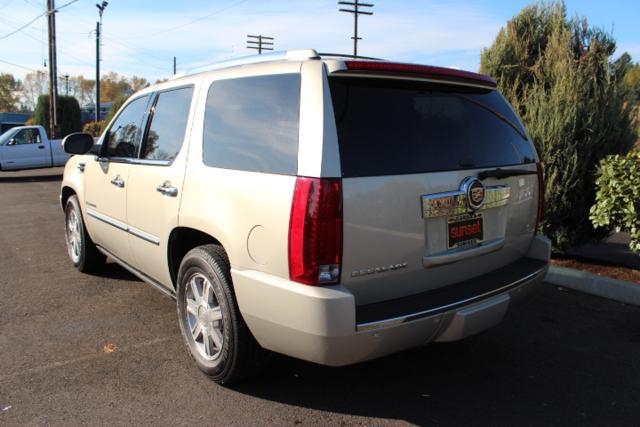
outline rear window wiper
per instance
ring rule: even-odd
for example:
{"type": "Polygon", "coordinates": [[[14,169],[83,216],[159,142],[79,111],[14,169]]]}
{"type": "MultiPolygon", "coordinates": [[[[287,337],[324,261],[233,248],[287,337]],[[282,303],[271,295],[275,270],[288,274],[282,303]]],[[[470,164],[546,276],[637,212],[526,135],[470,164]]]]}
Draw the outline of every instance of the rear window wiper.
{"type": "Polygon", "coordinates": [[[497,169],[486,170],[481,172],[477,175],[480,180],[485,180],[483,179],[490,178],[503,179],[509,177],[525,175],[537,175],[537,171],[528,170],[524,169],[507,169],[495,168],[497,169]]]}

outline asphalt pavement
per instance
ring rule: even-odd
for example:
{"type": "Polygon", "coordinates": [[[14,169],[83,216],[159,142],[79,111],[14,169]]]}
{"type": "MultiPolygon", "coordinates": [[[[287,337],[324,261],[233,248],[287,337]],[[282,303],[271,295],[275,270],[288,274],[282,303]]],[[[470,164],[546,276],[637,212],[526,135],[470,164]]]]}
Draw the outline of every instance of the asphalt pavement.
{"type": "Polygon", "coordinates": [[[232,425],[384,425],[388,424],[525,425],[634,425],[640,418],[640,309],[543,283],[528,299],[513,307],[502,325],[462,342],[432,345],[352,367],[329,368],[279,356],[264,375],[230,388],[219,387],[201,374],[190,360],[179,333],[174,302],[111,263],[98,275],[80,275],[68,260],[63,239],[63,217],[58,200],[61,169],[0,173],[0,425],[48,424],[171,425],[195,424],[232,425]]]}

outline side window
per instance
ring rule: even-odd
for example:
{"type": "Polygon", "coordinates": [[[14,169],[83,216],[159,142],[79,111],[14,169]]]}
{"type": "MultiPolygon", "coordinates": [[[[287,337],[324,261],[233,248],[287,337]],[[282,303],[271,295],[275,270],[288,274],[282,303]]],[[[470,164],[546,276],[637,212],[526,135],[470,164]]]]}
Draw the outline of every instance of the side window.
{"type": "Polygon", "coordinates": [[[204,128],[204,163],[209,166],[258,172],[285,174],[297,174],[299,116],[300,104],[300,76],[296,74],[277,75],[240,78],[214,82],[208,91],[204,128]]]}
{"type": "Polygon", "coordinates": [[[193,92],[193,87],[184,87],[159,93],[154,109],[148,133],[145,141],[141,158],[152,160],[165,160],[170,161],[174,159],[180,151],[185,135],[193,92]]]}
{"type": "Polygon", "coordinates": [[[129,103],[112,124],[106,136],[106,141],[105,155],[109,157],[136,157],[142,136],[142,123],[149,96],[144,96],[129,103]]]}
{"type": "Polygon", "coordinates": [[[40,144],[40,135],[37,129],[24,129],[16,134],[14,138],[16,145],[36,144],[40,144]]]}

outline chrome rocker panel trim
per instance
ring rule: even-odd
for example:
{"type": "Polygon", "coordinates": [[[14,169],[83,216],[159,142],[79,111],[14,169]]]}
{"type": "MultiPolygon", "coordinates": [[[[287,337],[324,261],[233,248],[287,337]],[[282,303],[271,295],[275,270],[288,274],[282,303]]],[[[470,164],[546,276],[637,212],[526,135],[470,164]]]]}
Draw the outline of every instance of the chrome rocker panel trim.
{"type": "Polygon", "coordinates": [[[87,215],[123,231],[157,246],[161,245],[160,244],[160,239],[155,236],[121,222],[110,217],[95,211],[91,209],[87,209],[87,215]]]}
{"type": "Polygon", "coordinates": [[[114,260],[118,264],[125,269],[140,279],[165,295],[175,300],[176,296],[175,291],[169,289],[158,282],[154,279],[148,276],[142,272],[131,266],[124,261],[119,258],[106,249],[100,246],[96,246],[97,249],[106,256],[114,260]]]}

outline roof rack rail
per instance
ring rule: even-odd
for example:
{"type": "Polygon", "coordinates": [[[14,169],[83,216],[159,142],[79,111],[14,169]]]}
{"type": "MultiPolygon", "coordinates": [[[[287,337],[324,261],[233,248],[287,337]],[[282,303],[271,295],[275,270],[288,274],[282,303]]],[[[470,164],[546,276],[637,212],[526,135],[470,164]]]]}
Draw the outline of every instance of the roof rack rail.
{"type": "Polygon", "coordinates": [[[302,49],[298,50],[279,51],[255,55],[252,55],[216,62],[192,69],[176,75],[171,79],[179,78],[184,76],[231,67],[257,63],[285,60],[292,60],[319,59],[320,57],[314,49],[302,49]]]}
{"type": "Polygon", "coordinates": [[[370,57],[364,56],[347,54],[335,53],[318,53],[318,54],[321,58],[323,57],[332,58],[330,57],[341,58],[357,59],[374,60],[378,60],[382,61],[384,59],[380,58],[370,57]]]}

